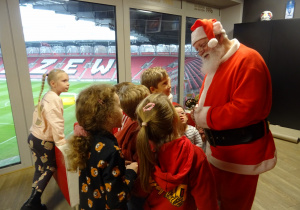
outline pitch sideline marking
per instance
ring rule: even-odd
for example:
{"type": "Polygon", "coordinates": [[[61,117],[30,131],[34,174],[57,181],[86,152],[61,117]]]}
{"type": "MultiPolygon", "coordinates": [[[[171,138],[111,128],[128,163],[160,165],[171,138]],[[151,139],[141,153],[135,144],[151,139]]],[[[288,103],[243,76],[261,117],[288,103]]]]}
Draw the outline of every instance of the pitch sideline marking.
{"type": "Polygon", "coordinates": [[[6,140],[5,141],[0,143],[0,145],[1,145],[11,140],[17,136],[13,136],[15,137],[11,137],[10,139],[6,140]]]}

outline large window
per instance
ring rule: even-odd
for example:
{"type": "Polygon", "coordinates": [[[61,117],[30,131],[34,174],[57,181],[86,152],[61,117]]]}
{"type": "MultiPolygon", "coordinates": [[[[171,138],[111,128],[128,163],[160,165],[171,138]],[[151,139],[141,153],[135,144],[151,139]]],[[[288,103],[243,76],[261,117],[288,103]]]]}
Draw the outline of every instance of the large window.
{"type": "Polygon", "coordinates": [[[117,63],[116,54],[115,7],[106,5],[76,1],[57,0],[53,1],[46,0],[30,1],[20,0],[20,7],[22,23],[26,46],[27,56],[34,99],[36,105],[41,87],[41,79],[43,74],[57,68],[66,71],[70,79],[70,85],[69,92],[61,95],[64,104],[65,134],[67,137],[73,132],[73,123],[76,122],[75,115],[75,100],[78,93],[84,88],[94,82],[103,83],[117,84],[117,63]]]}
{"type": "Polygon", "coordinates": [[[12,111],[10,101],[7,85],[5,72],[3,58],[2,60],[2,56],[1,45],[0,48],[0,168],[12,165],[20,162],[19,150],[18,148],[16,136],[14,123],[12,115],[12,111]]]}
{"type": "Polygon", "coordinates": [[[167,71],[171,80],[173,99],[174,102],[178,102],[178,82],[179,68],[178,64],[180,35],[180,29],[181,17],[179,16],[135,9],[130,9],[130,24],[131,46],[131,68],[132,82],[139,83],[141,74],[144,70],[152,67],[159,66],[165,68],[167,71]]]}
{"type": "Polygon", "coordinates": [[[195,49],[191,44],[191,31],[190,29],[196,20],[195,18],[186,18],[186,30],[185,53],[184,84],[184,98],[183,105],[186,100],[190,98],[194,98],[198,99],[200,88],[201,88],[204,77],[204,73],[201,72],[202,62],[201,57],[197,56],[197,53],[195,49]]]}

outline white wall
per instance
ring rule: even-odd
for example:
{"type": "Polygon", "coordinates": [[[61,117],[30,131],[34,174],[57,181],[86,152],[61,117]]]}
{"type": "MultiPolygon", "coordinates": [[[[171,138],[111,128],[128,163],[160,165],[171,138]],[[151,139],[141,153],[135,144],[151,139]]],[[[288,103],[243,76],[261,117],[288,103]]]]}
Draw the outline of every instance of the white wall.
{"type": "Polygon", "coordinates": [[[229,39],[232,39],[233,38],[233,34],[234,24],[238,23],[242,23],[243,7],[243,3],[241,3],[241,4],[221,10],[221,22],[223,26],[223,27],[226,31],[227,35],[228,35],[229,39]]]}

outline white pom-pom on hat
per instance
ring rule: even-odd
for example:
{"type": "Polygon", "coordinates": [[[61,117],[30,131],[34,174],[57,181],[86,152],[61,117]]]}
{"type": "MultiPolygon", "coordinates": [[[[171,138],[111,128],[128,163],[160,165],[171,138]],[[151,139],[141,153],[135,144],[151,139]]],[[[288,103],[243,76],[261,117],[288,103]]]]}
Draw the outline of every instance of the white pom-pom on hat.
{"type": "Polygon", "coordinates": [[[219,41],[215,38],[213,38],[209,40],[208,45],[209,48],[213,48],[217,46],[218,42],[219,41]]]}

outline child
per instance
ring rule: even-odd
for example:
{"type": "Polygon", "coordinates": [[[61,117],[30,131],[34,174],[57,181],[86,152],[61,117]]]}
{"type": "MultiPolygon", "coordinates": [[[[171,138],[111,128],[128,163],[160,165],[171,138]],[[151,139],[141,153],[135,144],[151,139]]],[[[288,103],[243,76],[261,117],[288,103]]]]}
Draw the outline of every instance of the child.
{"type": "Polygon", "coordinates": [[[162,93],[169,97],[169,99],[172,103],[173,97],[173,96],[171,93],[171,84],[170,79],[167,72],[164,68],[160,67],[153,67],[144,71],[141,76],[141,84],[144,85],[149,89],[151,94],[154,93],[162,93]]]}
{"type": "Polygon", "coordinates": [[[125,163],[123,156],[116,139],[112,133],[113,127],[121,127],[122,123],[122,110],[120,104],[119,98],[115,91],[115,87],[108,85],[92,85],[80,93],[76,101],[76,116],[78,123],[85,129],[85,134],[81,136],[74,136],[69,141],[69,149],[66,150],[69,170],[76,171],[79,167],[80,205],[79,209],[127,209],[126,204],[129,192],[137,175],[137,163],[131,163],[125,167],[125,163]]]}
{"type": "MultiPolygon", "coordinates": [[[[118,96],[124,92],[129,88],[127,87],[130,87],[134,85],[134,83],[130,82],[123,82],[119,83],[113,86],[116,88],[116,93],[118,96]]],[[[113,133],[114,134],[123,129],[124,126],[126,122],[129,118],[126,114],[126,113],[123,112],[122,122],[122,126],[119,128],[114,128],[113,133]]]]}
{"type": "Polygon", "coordinates": [[[139,104],[136,111],[138,121],[141,127],[137,137],[137,147],[139,162],[140,179],[142,188],[149,193],[143,209],[177,209],[187,209],[191,210],[202,209],[206,209],[213,210],[218,209],[215,185],[211,170],[205,155],[202,149],[192,144],[185,136],[181,136],[179,128],[180,121],[174,107],[167,97],[162,94],[151,94],[139,104]]]}
{"type": "Polygon", "coordinates": [[[124,125],[123,129],[115,134],[115,136],[121,149],[123,154],[124,154],[125,160],[130,161],[137,161],[136,144],[136,136],[139,130],[139,125],[137,121],[135,112],[138,104],[146,97],[150,94],[149,90],[143,85],[133,85],[126,90],[119,94],[120,101],[123,111],[129,118],[124,125]]]}
{"type": "MultiPolygon", "coordinates": [[[[116,94],[118,95],[125,91],[126,91],[129,86],[134,85],[134,83],[130,82],[122,82],[115,85],[114,86],[116,89],[116,94]]],[[[80,135],[84,134],[85,131],[84,130],[79,124],[80,123],[76,122],[74,124],[74,132],[75,136],[76,134],[80,135]]],[[[113,132],[112,133],[114,134],[121,130],[123,127],[125,123],[128,119],[129,117],[124,113],[123,112],[122,122],[122,126],[118,128],[113,128],[113,132]]]]}
{"type": "Polygon", "coordinates": [[[54,146],[61,146],[66,143],[64,133],[63,103],[61,98],[58,96],[63,92],[67,92],[69,88],[69,77],[63,70],[57,69],[53,69],[48,75],[44,74],[42,80],[42,84],[37,105],[33,114],[33,122],[30,130],[31,132],[28,138],[28,143],[33,155],[33,158],[35,162],[35,170],[32,187],[32,193],[29,199],[25,202],[20,210],[39,209],[47,209],[45,205],[41,203],[41,196],[44,190],[52,176],[56,168],[55,154],[55,150],[54,146]],[[41,102],[40,100],[44,87],[46,75],[48,76],[47,81],[51,89],[46,93],[41,102]]]}
{"type": "Polygon", "coordinates": [[[180,119],[184,126],[184,135],[194,144],[199,147],[203,147],[202,148],[204,151],[203,144],[203,143],[200,135],[198,130],[194,127],[190,125],[187,124],[187,120],[188,120],[187,116],[182,106],[180,105],[174,105],[175,109],[180,119]]]}
{"type": "MultiPolygon", "coordinates": [[[[126,161],[130,162],[133,161],[138,161],[138,158],[136,148],[136,138],[140,127],[137,121],[137,118],[135,113],[137,105],[146,97],[151,93],[148,88],[143,85],[135,85],[130,87],[125,91],[119,94],[121,105],[123,111],[129,118],[125,124],[122,130],[115,134],[119,145],[124,155],[126,161]]],[[[129,210],[142,209],[145,200],[140,193],[141,192],[140,187],[139,180],[137,179],[134,186],[131,197],[127,205],[129,210]]]]}

